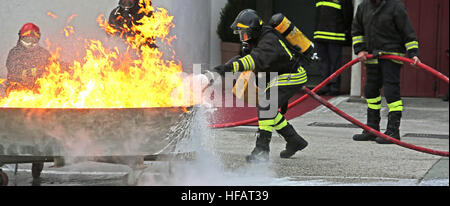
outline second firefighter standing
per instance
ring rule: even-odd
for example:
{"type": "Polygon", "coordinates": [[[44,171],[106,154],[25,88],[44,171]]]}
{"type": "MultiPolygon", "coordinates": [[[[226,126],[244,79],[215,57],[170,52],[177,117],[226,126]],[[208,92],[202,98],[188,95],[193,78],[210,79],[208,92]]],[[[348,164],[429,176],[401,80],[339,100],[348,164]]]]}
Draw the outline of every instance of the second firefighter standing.
{"type": "MultiPolygon", "coordinates": [[[[415,32],[409,19],[405,5],[401,0],[366,0],[359,5],[352,28],[353,44],[355,52],[360,60],[366,63],[366,73],[365,96],[368,104],[367,117],[367,125],[376,130],[380,130],[380,112],[382,105],[381,89],[384,88],[384,92],[387,102],[389,110],[387,130],[385,134],[394,138],[400,140],[400,124],[404,107],[400,92],[400,76],[403,63],[398,61],[378,59],[377,56],[385,54],[404,56],[406,54],[410,58],[414,60],[416,64],[420,62],[419,57],[419,44],[415,32]],[[372,54],[376,57],[373,59],[366,59],[366,54],[372,54]]],[[[375,141],[381,144],[388,144],[389,142],[365,131],[361,134],[357,134],[352,138],[356,141],[375,141]]]]}

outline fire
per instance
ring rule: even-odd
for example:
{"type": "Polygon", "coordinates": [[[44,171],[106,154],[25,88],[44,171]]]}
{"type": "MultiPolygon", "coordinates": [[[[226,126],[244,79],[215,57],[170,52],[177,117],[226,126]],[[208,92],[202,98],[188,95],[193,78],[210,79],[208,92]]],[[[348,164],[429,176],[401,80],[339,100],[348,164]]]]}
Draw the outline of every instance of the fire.
{"type": "MultiPolygon", "coordinates": [[[[65,67],[61,62],[58,49],[52,53],[51,64],[45,68],[45,75],[36,81],[37,89],[33,90],[25,89],[10,90],[7,97],[0,97],[0,107],[37,108],[139,108],[162,107],[186,107],[194,104],[189,97],[193,95],[184,89],[182,73],[183,69],[181,63],[173,59],[164,59],[164,53],[157,48],[151,48],[148,43],[154,43],[155,39],[159,39],[164,43],[169,43],[175,38],[169,35],[170,29],[174,27],[173,16],[169,15],[167,10],[161,8],[155,9],[150,6],[150,0],[140,0],[141,12],[154,12],[150,18],[146,16],[131,28],[127,28],[123,31],[116,30],[108,24],[103,16],[98,16],[99,25],[111,34],[131,31],[137,35],[128,37],[126,41],[130,48],[135,50],[137,54],[120,53],[118,48],[106,49],[100,40],[88,40],[86,44],[86,54],[82,60],[73,62],[72,66],[65,67]],[[132,56],[139,56],[133,59],[132,56]]],[[[66,34],[72,34],[74,28],[66,26],[66,34]]]]}
{"type": "Polygon", "coordinates": [[[49,12],[46,14],[54,19],[57,19],[59,17],[57,16],[51,12],[49,12]]]}
{"type": "Polygon", "coordinates": [[[67,23],[70,23],[74,18],[78,16],[77,14],[74,14],[67,19],[67,23]]]}
{"type": "Polygon", "coordinates": [[[63,31],[64,35],[67,37],[68,37],[75,33],[74,28],[75,27],[70,26],[66,26],[63,31]]]}

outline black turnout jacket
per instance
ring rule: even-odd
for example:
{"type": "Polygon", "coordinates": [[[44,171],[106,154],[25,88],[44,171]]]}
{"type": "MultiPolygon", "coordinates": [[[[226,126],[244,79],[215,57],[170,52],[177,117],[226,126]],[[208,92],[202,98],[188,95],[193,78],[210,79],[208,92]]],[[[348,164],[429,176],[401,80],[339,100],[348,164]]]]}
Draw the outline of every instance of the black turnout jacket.
{"type": "Polygon", "coordinates": [[[419,56],[419,44],[415,32],[408,16],[406,8],[404,4],[401,0],[366,0],[359,5],[352,27],[353,44],[356,54],[362,51],[367,51],[371,53],[389,52],[394,53],[407,53],[407,56],[411,58],[415,56],[419,56]],[[374,2],[378,1],[378,5],[374,2]]]}

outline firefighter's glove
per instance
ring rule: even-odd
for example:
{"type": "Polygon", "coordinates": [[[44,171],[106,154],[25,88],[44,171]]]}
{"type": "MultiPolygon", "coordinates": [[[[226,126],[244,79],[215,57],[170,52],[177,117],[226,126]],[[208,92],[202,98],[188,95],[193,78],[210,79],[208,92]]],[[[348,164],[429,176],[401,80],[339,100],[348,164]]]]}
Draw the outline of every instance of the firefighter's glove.
{"type": "Polygon", "coordinates": [[[226,65],[222,65],[215,67],[213,70],[213,72],[216,72],[222,76],[225,76],[226,71],[227,72],[231,72],[232,70],[232,68],[226,65]]]}

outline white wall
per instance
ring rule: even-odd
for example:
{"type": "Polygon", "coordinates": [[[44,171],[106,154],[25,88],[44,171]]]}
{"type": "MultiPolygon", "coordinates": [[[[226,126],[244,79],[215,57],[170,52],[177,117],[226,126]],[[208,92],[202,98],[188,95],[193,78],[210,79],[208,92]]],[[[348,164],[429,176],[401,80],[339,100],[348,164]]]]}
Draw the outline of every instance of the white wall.
{"type": "MultiPolygon", "coordinates": [[[[362,95],[361,89],[362,85],[361,79],[362,71],[361,67],[361,63],[359,63],[352,66],[351,81],[351,87],[350,96],[355,97],[361,97],[362,95]]],[[[363,0],[354,0],[354,14],[356,14],[357,9],[360,4],[361,4],[363,0]]],[[[357,58],[353,51],[352,49],[352,55],[353,59],[357,58]]]]}
{"type": "Polygon", "coordinates": [[[170,14],[174,16],[174,22],[176,26],[173,33],[177,36],[177,40],[175,40],[174,45],[177,55],[182,62],[185,71],[192,71],[193,64],[209,64],[210,58],[210,44],[211,0],[153,0],[154,6],[167,8],[170,14]]]}
{"type": "MultiPolygon", "coordinates": [[[[106,34],[99,27],[96,19],[101,13],[108,17],[111,10],[117,6],[118,0],[0,0],[1,7],[0,8],[1,29],[0,36],[0,78],[6,78],[6,70],[5,65],[7,56],[10,49],[16,45],[18,37],[17,34],[20,28],[24,23],[31,22],[35,23],[41,28],[42,38],[41,45],[45,47],[45,39],[49,38],[52,43],[63,47],[62,58],[69,61],[76,57],[75,53],[84,46],[75,41],[77,38],[106,39],[106,34]],[[79,15],[69,24],[74,27],[77,35],[67,39],[61,32],[67,24],[66,20],[74,14],[79,15]],[[54,19],[48,16],[46,12],[51,12],[58,16],[58,19],[54,19]]],[[[197,63],[208,64],[210,60],[211,12],[211,0],[153,0],[154,6],[167,8],[170,15],[174,16],[174,22],[176,26],[172,31],[172,34],[178,36],[173,45],[178,59],[182,61],[185,71],[191,71],[193,63],[197,63]]]]}
{"type": "Polygon", "coordinates": [[[222,9],[226,4],[228,0],[212,0],[211,3],[211,27],[210,32],[211,39],[210,48],[211,54],[210,61],[211,67],[213,67],[221,64],[221,47],[220,45],[221,41],[217,33],[217,26],[220,20],[220,13],[222,9]]]}

